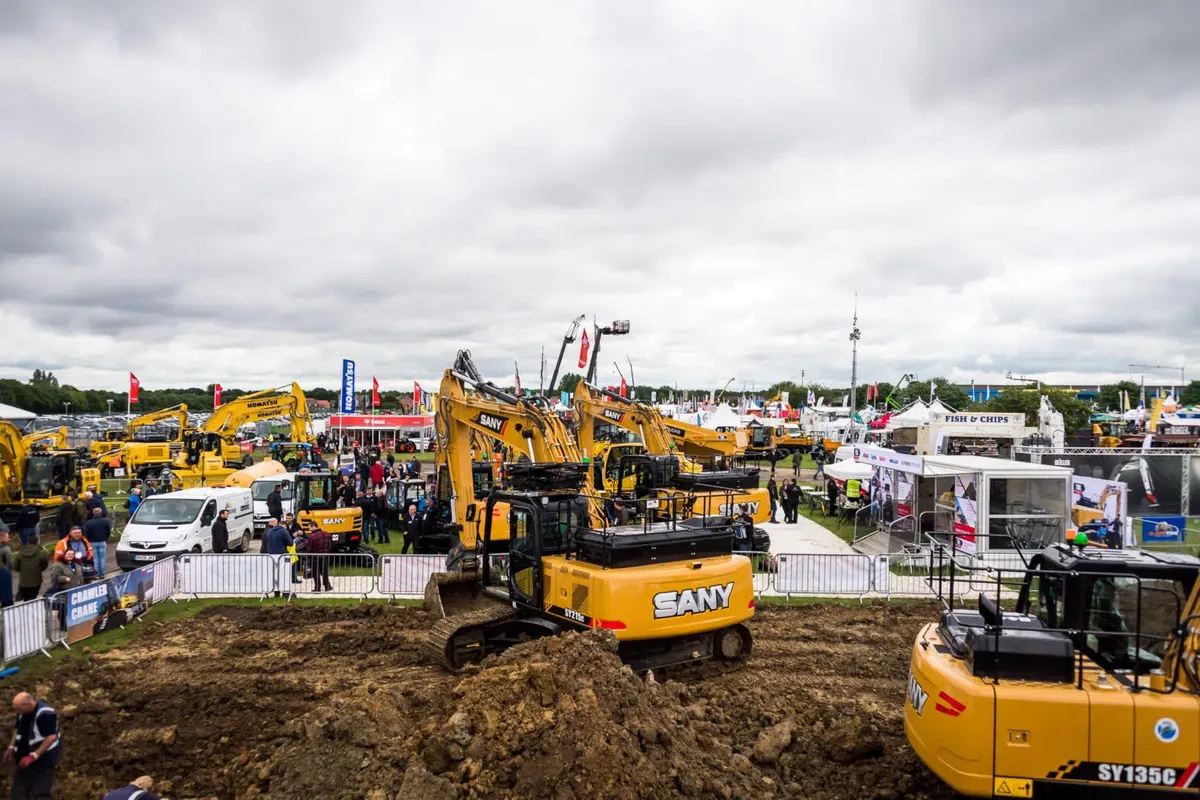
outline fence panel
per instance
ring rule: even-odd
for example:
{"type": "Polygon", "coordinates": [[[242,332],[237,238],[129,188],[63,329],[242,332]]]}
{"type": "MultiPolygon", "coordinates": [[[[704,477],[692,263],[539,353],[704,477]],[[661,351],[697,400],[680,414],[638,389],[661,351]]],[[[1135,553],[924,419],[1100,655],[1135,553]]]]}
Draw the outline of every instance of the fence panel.
{"type": "Polygon", "coordinates": [[[390,597],[422,597],[427,583],[431,575],[442,570],[445,563],[445,555],[385,555],[380,558],[379,592],[390,597]]]}
{"type": "Polygon", "coordinates": [[[378,564],[375,556],[367,553],[302,553],[295,556],[287,555],[274,557],[276,561],[276,591],[289,595],[358,597],[365,598],[375,592],[378,564]]]}
{"type": "Polygon", "coordinates": [[[48,654],[47,649],[51,644],[49,637],[49,603],[43,598],[33,600],[3,608],[2,620],[3,630],[3,661],[7,663],[39,651],[48,654]]]}
{"type": "Polygon", "coordinates": [[[873,579],[873,588],[875,593],[887,596],[930,597],[936,594],[929,584],[929,557],[927,553],[907,552],[890,553],[874,556],[873,579]]]}
{"type": "Polygon", "coordinates": [[[777,570],[774,587],[780,594],[845,595],[855,595],[862,597],[871,591],[874,566],[873,557],[860,554],[779,554],[777,558],[777,570]]]}
{"type": "Polygon", "coordinates": [[[206,595],[222,595],[265,596],[276,590],[275,563],[272,556],[265,554],[192,554],[179,556],[176,566],[178,593],[195,596],[206,595]]]}
{"type": "Polygon", "coordinates": [[[177,563],[175,557],[160,559],[152,565],[153,585],[150,595],[149,601],[151,605],[164,600],[173,598],[176,590],[177,574],[177,563]]]}

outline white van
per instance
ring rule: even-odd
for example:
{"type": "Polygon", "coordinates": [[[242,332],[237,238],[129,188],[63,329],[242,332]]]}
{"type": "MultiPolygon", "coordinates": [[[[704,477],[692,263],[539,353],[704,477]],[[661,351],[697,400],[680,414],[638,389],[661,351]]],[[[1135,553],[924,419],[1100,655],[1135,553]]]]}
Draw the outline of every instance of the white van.
{"type": "Polygon", "coordinates": [[[283,513],[295,513],[296,498],[295,489],[295,481],[298,473],[283,473],[255,480],[250,487],[253,500],[253,527],[254,535],[258,536],[266,529],[270,515],[267,508],[267,498],[276,485],[281,485],[281,493],[283,513]]]}
{"type": "Polygon", "coordinates": [[[221,509],[230,511],[227,522],[230,549],[242,553],[250,546],[253,532],[252,502],[250,489],[237,487],[201,487],[155,495],[143,501],[125,528],[116,548],[117,562],[123,570],[130,570],[167,557],[188,553],[212,552],[212,525],[221,509]]]}

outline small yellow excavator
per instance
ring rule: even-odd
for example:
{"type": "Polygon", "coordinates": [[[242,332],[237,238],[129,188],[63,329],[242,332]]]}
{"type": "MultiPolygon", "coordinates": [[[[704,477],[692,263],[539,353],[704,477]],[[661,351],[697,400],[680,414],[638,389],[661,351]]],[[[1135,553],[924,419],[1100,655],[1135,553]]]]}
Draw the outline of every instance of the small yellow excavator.
{"type": "Polygon", "coordinates": [[[83,457],[71,449],[27,449],[21,432],[9,422],[0,420],[0,511],[6,519],[27,501],[42,511],[57,508],[70,491],[97,490],[100,485],[99,470],[84,465],[83,457]]]}
{"type": "Polygon", "coordinates": [[[42,430],[26,434],[21,438],[26,451],[59,450],[68,450],[68,434],[66,426],[57,428],[42,430]]]}
{"type": "Polygon", "coordinates": [[[732,554],[732,527],[727,518],[712,517],[656,521],[648,508],[642,508],[642,524],[608,527],[597,496],[584,488],[588,468],[559,418],[529,401],[516,397],[481,379],[465,351],[443,378],[438,398],[438,453],[437,492],[429,517],[457,538],[447,560],[447,571],[432,576],[425,590],[425,606],[438,620],[428,634],[427,649],[450,669],[459,668],[525,640],[569,630],[596,628],[611,630],[618,640],[620,656],[636,669],[642,670],[711,659],[743,659],[750,651],[753,641],[745,623],[753,614],[754,600],[750,560],[732,554]],[[494,453],[509,447],[518,458],[503,464],[501,478],[480,486],[471,448],[487,437],[494,453]]]}
{"type": "Polygon", "coordinates": [[[918,634],[912,652],[904,714],[906,735],[916,754],[950,787],[967,796],[1008,798],[1159,797],[1200,793],[1200,581],[1200,559],[1175,553],[1107,549],[1089,545],[1081,533],[1074,544],[1054,544],[1034,554],[1024,570],[986,575],[972,564],[949,558],[939,549],[930,573],[944,576],[937,587],[946,606],[939,622],[926,625],[918,634]],[[974,608],[963,608],[947,580],[957,580],[957,588],[991,583],[974,608]]]}

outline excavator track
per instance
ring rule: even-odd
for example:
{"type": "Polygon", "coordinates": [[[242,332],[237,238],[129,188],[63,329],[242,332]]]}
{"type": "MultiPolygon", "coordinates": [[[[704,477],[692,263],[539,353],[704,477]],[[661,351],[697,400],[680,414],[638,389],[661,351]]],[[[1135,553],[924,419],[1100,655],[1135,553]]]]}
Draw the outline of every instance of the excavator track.
{"type": "Polygon", "coordinates": [[[450,670],[457,670],[467,663],[478,662],[487,654],[482,634],[485,627],[490,624],[516,617],[517,613],[510,605],[497,604],[438,620],[428,632],[425,642],[426,653],[450,670]]]}

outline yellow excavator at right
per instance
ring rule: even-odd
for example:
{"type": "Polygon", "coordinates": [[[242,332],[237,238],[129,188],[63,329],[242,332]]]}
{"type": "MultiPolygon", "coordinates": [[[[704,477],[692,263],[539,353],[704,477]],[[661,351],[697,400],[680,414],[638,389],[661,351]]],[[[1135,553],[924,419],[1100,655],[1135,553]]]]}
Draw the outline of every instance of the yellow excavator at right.
{"type": "Polygon", "coordinates": [[[931,573],[943,576],[937,588],[946,606],[939,622],[926,625],[918,634],[912,652],[904,714],[906,735],[915,753],[950,787],[967,796],[1009,798],[1126,798],[1163,797],[1200,792],[1200,596],[1200,559],[1177,553],[1096,548],[1080,533],[1072,544],[1056,543],[1032,555],[1024,569],[1007,572],[986,571],[940,546],[931,557],[931,573]],[[954,597],[954,588],[977,587],[987,583],[974,608],[966,608],[954,597]]]}
{"type": "Polygon", "coordinates": [[[553,414],[482,379],[464,351],[444,377],[438,394],[436,496],[429,518],[457,536],[445,572],[432,575],[425,592],[425,606],[437,620],[426,641],[433,656],[454,670],[523,641],[568,630],[605,629],[616,635],[619,655],[637,671],[714,659],[738,660],[750,653],[753,639],[746,624],[755,608],[750,560],[732,553],[732,527],[725,518],[655,520],[649,509],[641,508],[641,524],[608,527],[597,497],[584,487],[587,467],[561,421],[553,414]],[[489,450],[511,449],[516,455],[484,490],[471,451],[482,437],[494,440],[489,450]]]}

